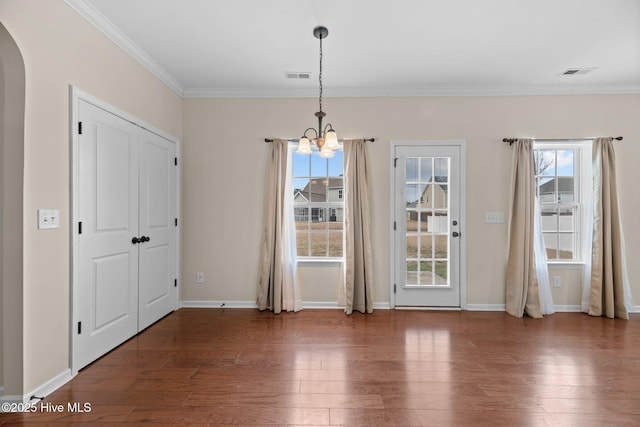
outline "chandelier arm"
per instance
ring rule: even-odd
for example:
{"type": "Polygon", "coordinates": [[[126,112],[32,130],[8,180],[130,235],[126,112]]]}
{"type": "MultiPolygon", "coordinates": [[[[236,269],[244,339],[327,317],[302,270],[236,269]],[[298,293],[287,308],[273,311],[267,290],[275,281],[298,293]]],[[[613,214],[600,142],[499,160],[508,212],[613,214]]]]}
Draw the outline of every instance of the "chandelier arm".
{"type": "Polygon", "coordinates": [[[323,89],[322,72],[323,52],[322,45],[323,35],[324,34],[320,33],[319,38],[320,42],[319,61],[319,111],[322,112],[322,103],[323,89]]]}
{"type": "Polygon", "coordinates": [[[302,137],[307,138],[307,132],[311,130],[312,131],[315,133],[315,137],[317,138],[319,137],[319,133],[318,132],[315,128],[311,127],[309,128],[307,128],[303,133],[302,137]]]}

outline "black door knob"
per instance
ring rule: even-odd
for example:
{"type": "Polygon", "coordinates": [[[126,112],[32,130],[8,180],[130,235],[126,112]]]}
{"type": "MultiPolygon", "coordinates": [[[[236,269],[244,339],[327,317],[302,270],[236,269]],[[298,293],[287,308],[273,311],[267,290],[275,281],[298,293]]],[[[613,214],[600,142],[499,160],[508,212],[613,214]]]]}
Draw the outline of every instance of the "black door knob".
{"type": "Polygon", "coordinates": [[[136,244],[141,243],[141,240],[137,237],[133,237],[131,241],[133,243],[131,244],[136,244]]]}
{"type": "Polygon", "coordinates": [[[455,237],[459,237],[460,235],[460,233],[458,232],[454,232],[456,231],[452,232],[452,236],[455,237]]]}
{"type": "Polygon", "coordinates": [[[140,241],[143,242],[148,242],[150,241],[150,237],[146,236],[142,235],[144,236],[141,236],[140,241]]]}

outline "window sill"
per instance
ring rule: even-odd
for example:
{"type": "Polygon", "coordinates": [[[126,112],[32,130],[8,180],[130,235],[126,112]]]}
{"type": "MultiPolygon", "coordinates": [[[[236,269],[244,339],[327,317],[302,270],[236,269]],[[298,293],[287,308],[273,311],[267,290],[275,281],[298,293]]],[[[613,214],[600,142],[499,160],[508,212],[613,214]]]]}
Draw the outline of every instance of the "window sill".
{"type": "Polygon", "coordinates": [[[584,268],[585,264],[584,262],[580,261],[547,261],[547,266],[551,268],[584,268]]]}
{"type": "Polygon", "coordinates": [[[297,265],[303,267],[318,267],[322,266],[333,267],[340,267],[343,262],[343,258],[308,258],[297,258],[297,265]]]}

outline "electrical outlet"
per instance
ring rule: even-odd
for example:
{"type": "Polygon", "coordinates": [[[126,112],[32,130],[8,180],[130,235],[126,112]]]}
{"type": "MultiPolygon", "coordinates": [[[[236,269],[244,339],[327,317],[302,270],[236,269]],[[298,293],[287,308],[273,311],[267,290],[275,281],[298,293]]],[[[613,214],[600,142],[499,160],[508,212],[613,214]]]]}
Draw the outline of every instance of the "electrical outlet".
{"type": "Polygon", "coordinates": [[[203,272],[197,272],[196,275],[196,284],[204,284],[205,282],[205,277],[203,272]]]}
{"type": "Polygon", "coordinates": [[[560,288],[562,283],[561,282],[561,276],[553,276],[553,287],[556,288],[560,288]]]}

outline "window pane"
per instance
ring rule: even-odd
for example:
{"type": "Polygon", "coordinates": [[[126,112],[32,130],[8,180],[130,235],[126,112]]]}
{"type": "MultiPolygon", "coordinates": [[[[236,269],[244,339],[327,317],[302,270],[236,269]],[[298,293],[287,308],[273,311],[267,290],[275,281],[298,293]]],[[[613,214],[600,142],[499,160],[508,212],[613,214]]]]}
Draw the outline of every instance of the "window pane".
{"type": "Polygon", "coordinates": [[[449,182],[448,178],[449,160],[448,158],[434,158],[435,169],[434,174],[436,182],[449,182]]]}
{"type": "Polygon", "coordinates": [[[432,158],[420,158],[420,178],[421,182],[433,182],[433,171],[432,158]]]}
{"type": "Polygon", "coordinates": [[[558,203],[572,203],[575,201],[574,192],[574,177],[558,177],[558,203]]]}
{"type": "Polygon", "coordinates": [[[409,210],[409,208],[406,212],[406,227],[407,231],[411,231],[413,232],[418,231],[419,227],[418,212],[414,210],[409,210]]]}
{"type": "Polygon", "coordinates": [[[556,203],[555,188],[555,179],[551,178],[537,178],[538,194],[540,203],[556,203]]]}
{"type": "Polygon", "coordinates": [[[541,210],[541,228],[543,232],[556,231],[558,230],[558,218],[556,209],[552,208],[545,208],[541,210]]]}
{"type": "Polygon", "coordinates": [[[311,164],[311,176],[327,176],[327,159],[319,157],[316,153],[308,156],[310,160],[311,164]]]}
{"type": "Polygon", "coordinates": [[[558,227],[559,231],[572,232],[576,230],[575,225],[575,208],[560,208],[559,211],[558,223],[558,227]]]}
{"type": "Polygon", "coordinates": [[[342,254],[343,246],[343,232],[331,232],[328,234],[329,238],[329,257],[342,257],[343,253],[342,254]]]}
{"type": "Polygon", "coordinates": [[[311,256],[326,257],[327,255],[327,233],[315,233],[311,232],[311,248],[310,252],[311,256]]]}
{"type": "Polygon", "coordinates": [[[294,217],[296,224],[296,230],[304,230],[308,229],[309,221],[309,208],[303,207],[294,207],[294,217]]]}
{"type": "Polygon", "coordinates": [[[418,158],[407,158],[406,161],[406,180],[409,182],[414,182],[418,181],[418,158]]]}
{"type": "Polygon", "coordinates": [[[302,232],[296,232],[296,240],[297,256],[309,256],[309,246],[308,231],[302,232]]]}
{"type": "Polygon", "coordinates": [[[428,221],[428,231],[435,233],[448,233],[448,223],[449,217],[446,212],[434,212],[433,215],[430,215],[428,221]]]}
{"type": "Polygon", "coordinates": [[[418,206],[423,198],[423,193],[426,187],[425,185],[419,184],[408,184],[406,187],[405,197],[406,199],[406,206],[414,208],[418,206]]]}
{"type": "Polygon", "coordinates": [[[292,171],[293,177],[308,176],[310,175],[309,166],[309,159],[307,155],[294,154],[292,157],[292,171]]]}
{"type": "Polygon", "coordinates": [[[557,175],[562,176],[574,176],[574,150],[557,150],[557,175]]]}
{"type": "Polygon", "coordinates": [[[409,258],[418,258],[418,236],[416,235],[407,235],[406,238],[406,257],[409,258]]]}
{"type": "MultiPolygon", "coordinates": [[[[433,236],[434,235],[426,233],[421,235],[420,248],[420,259],[428,259],[432,258],[433,236]]],[[[409,255],[406,256],[410,257],[409,255]]]]}
{"type": "Polygon", "coordinates": [[[440,235],[435,237],[435,245],[436,243],[435,251],[435,258],[448,258],[448,243],[449,235],[440,235]]]}
{"type": "Polygon", "coordinates": [[[550,260],[558,259],[557,250],[557,233],[543,233],[543,238],[547,254],[547,258],[550,260]]]}
{"type": "Polygon", "coordinates": [[[575,241],[573,233],[563,233],[558,235],[559,245],[559,253],[558,255],[559,259],[565,259],[565,260],[574,258],[575,248],[575,241]]]}
{"type": "Polygon", "coordinates": [[[335,150],[333,158],[327,159],[328,163],[328,176],[332,177],[340,177],[343,173],[343,151],[339,150],[335,150]]]}
{"type": "Polygon", "coordinates": [[[315,178],[310,181],[309,188],[309,202],[327,202],[327,186],[328,182],[326,178],[315,178]]]}
{"type": "Polygon", "coordinates": [[[535,167],[536,175],[543,176],[552,176],[556,175],[555,150],[537,150],[537,155],[534,155],[535,167]]]}
{"type": "Polygon", "coordinates": [[[433,193],[434,193],[433,197],[434,201],[433,205],[433,209],[448,209],[448,185],[438,184],[433,184],[433,193]]]}
{"type": "Polygon", "coordinates": [[[309,199],[309,178],[293,178],[294,198],[294,202],[307,202],[309,199]]]}
{"type": "Polygon", "coordinates": [[[434,281],[435,284],[448,284],[448,261],[435,261],[434,281]]]}
{"type": "Polygon", "coordinates": [[[409,285],[417,285],[418,283],[418,262],[416,261],[407,261],[406,266],[406,284],[409,285]]]}

